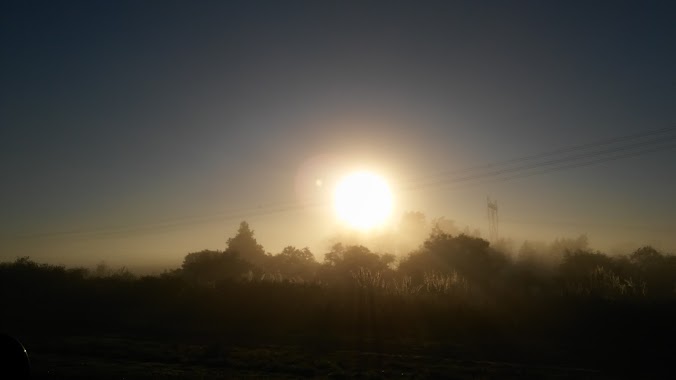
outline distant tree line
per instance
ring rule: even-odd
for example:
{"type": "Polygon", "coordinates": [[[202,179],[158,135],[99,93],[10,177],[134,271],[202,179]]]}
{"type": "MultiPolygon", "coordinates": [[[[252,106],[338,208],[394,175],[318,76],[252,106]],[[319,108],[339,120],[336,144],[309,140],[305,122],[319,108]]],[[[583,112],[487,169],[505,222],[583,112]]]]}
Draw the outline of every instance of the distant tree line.
{"type": "Polygon", "coordinates": [[[181,267],[172,273],[193,284],[213,286],[222,281],[248,281],[252,279],[296,283],[315,283],[329,285],[354,285],[357,278],[365,276],[379,277],[382,290],[400,288],[404,282],[412,285],[412,289],[427,284],[433,278],[462,283],[467,291],[485,295],[497,292],[547,293],[570,296],[596,296],[609,298],[628,297],[676,297],[676,256],[660,252],[649,246],[643,247],[628,255],[620,256],[609,256],[597,251],[590,250],[585,236],[575,239],[559,239],[549,246],[539,246],[526,242],[516,255],[509,255],[493,247],[486,240],[461,233],[454,235],[436,227],[419,248],[398,260],[393,254],[373,252],[361,245],[334,244],[320,264],[308,248],[286,247],[276,255],[265,253],[247,222],[242,222],[235,236],[227,240],[227,248],[223,251],[206,250],[187,254],[181,267]]]}
{"type": "Polygon", "coordinates": [[[171,279],[189,286],[214,287],[230,283],[266,282],[326,286],[365,286],[364,277],[380,279],[369,285],[382,291],[401,289],[406,283],[411,290],[429,288],[431,279],[461,284],[464,290],[475,295],[488,296],[506,293],[529,295],[544,294],[560,296],[589,296],[609,298],[637,297],[648,298],[676,298],[676,256],[658,251],[650,246],[640,248],[628,255],[612,256],[589,249],[586,237],[558,240],[548,246],[525,242],[517,254],[509,255],[481,238],[460,233],[453,235],[435,226],[422,245],[407,255],[398,258],[389,253],[375,253],[364,246],[335,243],[319,263],[310,249],[287,246],[277,254],[266,253],[247,222],[242,221],[234,237],[228,238],[225,250],[204,250],[187,254],[180,268],[168,271],[159,276],[136,276],[124,268],[113,270],[102,262],[92,270],[35,263],[27,257],[18,258],[13,262],[0,263],[0,282],[7,285],[18,282],[35,288],[54,282],[53,286],[65,286],[73,282],[88,280],[92,282],[115,281],[129,282],[156,278],[171,279]]]}

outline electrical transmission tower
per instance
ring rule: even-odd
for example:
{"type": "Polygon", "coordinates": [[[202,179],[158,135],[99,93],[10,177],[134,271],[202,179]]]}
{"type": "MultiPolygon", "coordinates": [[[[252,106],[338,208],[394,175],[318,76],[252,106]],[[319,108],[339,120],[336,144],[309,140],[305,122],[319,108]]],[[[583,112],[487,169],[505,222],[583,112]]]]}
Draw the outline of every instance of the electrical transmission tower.
{"type": "Polygon", "coordinates": [[[489,227],[489,238],[492,243],[496,243],[499,237],[498,230],[498,206],[497,201],[491,201],[490,197],[487,197],[487,212],[489,227]]]}

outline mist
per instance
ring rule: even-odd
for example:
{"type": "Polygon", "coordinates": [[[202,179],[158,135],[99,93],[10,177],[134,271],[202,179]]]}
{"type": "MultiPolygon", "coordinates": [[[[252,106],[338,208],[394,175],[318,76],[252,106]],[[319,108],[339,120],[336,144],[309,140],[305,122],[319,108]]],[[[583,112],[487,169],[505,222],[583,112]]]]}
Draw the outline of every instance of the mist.
{"type": "Polygon", "coordinates": [[[676,85],[676,2],[663,1],[624,2],[455,1],[155,1],[0,1],[0,378],[73,379],[378,378],[588,378],[676,378],[673,366],[676,311],[676,85]]]}

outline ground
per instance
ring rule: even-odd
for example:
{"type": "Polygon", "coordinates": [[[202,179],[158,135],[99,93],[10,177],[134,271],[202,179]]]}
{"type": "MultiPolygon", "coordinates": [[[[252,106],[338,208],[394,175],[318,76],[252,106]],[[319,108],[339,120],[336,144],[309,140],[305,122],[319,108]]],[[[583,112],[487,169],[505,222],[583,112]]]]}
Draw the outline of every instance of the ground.
{"type": "Polygon", "coordinates": [[[394,378],[515,379],[557,379],[572,378],[603,379],[613,377],[597,370],[525,363],[490,361],[477,358],[469,359],[463,353],[442,355],[428,352],[423,348],[409,348],[397,353],[338,349],[312,349],[296,346],[227,346],[219,344],[206,345],[143,340],[118,336],[93,337],[89,336],[72,336],[68,337],[33,337],[26,340],[33,367],[34,379],[206,379],[245,378],[269,378],[278,379],[301,378],[361,378],[365,379],[394,378]]]}

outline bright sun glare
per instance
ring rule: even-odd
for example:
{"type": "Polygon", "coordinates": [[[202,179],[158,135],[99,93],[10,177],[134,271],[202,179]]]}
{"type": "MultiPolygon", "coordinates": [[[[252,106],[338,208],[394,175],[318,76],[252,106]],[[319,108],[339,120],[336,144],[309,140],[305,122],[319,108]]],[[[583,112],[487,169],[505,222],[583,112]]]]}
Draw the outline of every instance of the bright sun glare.
{"type": "Polygon", "coordinates": [[[380,177],[370,172],[360,171],[348,175],[340,181],[335,191],[334,205],[339,218],[355,228],[363,229],[367,229],[381,225],[386,221],[392,210],[392,194],[386,182],[380,177]]]}

